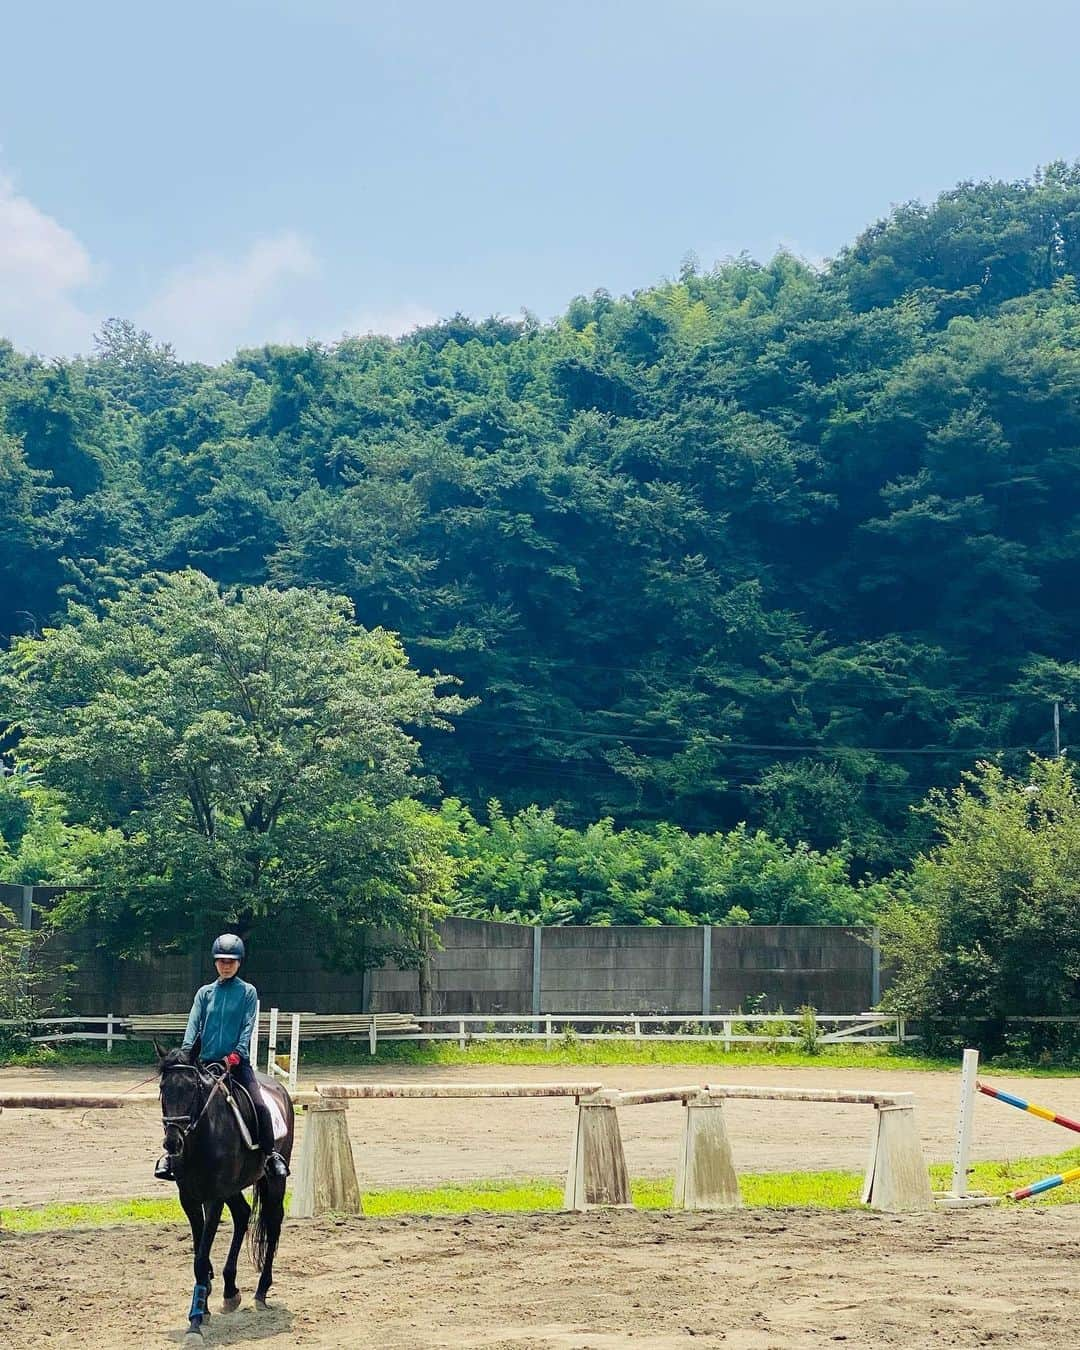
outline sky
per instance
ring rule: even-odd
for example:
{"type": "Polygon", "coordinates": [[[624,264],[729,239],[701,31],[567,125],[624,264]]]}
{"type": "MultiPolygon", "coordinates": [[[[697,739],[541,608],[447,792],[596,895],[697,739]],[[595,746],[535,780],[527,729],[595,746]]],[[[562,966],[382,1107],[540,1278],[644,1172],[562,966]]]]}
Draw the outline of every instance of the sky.
{"type": "Polygon", "coordinates": [[[1068,0],[802,0],[191,0],[168,6],[141,0],[42,0],[4,7],[0,36],[0,337],[49,357],[88,351],[105,317],[129,318],[188,359],[221,362],[240,347],[272,342],[334,341],[346,333],[399,333],[454,313],[556,316],[573,297],[602,287],[617,295],[672,277],[690,252],[705,266],[744,251],[764,260],[783,247],[820,264],[900,201],[932,198],[961,180],[1028,177],[1042,163],[1080,157],[1080,86],[1075,77],[1080,7],[1068,0]]]}

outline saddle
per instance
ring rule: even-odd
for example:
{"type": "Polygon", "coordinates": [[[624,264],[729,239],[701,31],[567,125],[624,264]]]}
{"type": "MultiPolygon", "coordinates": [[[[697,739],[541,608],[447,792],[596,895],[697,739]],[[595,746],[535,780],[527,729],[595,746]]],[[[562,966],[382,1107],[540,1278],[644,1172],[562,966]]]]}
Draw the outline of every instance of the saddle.
{"type": "Polygon", "coordinates": [[[252,1139],[252,1129],[257,1125],[257,1115],[251,1095],[243,1085],[227,1079],[222,1085],[222,1093],[231,1109],[241,1134],[245,1147],[253,1152],[260,1148],[258,1141],[252,1139]],[[249,1120],[246,1120],[238,1097],[245,1102],[249,1113],[249,1120]]]}

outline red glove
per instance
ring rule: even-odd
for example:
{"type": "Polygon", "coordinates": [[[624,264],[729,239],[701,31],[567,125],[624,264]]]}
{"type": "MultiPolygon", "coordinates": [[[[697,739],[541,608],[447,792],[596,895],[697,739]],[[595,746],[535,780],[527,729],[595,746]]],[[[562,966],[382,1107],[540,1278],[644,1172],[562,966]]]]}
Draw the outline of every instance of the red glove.
{"type": "Polygon", "coordinates": [[[228,1054],[225,1058],[225,1062],[230,1068],[234,1068],[240,1064],[241,1058],[237,1052],[233,1051],[228,1054]]]}

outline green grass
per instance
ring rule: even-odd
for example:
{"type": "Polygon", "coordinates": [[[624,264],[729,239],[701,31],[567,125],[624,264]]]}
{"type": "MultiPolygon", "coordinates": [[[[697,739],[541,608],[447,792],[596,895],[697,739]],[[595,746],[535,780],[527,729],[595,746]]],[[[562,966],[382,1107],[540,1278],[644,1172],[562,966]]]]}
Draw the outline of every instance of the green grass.
{"type": "MultiPolygon", "coordinates": [[[[903,1046],[825,1046],[812,1056],[793,1046],[768,1043],[738,1046],[726,1052],[719,1041],[703,1038],[698,1042],[584,1040],[559,1035],[551,1048],[537,1041],[474,1041],[463,1050],[455,1043],[382,1042],[372,1057],[365,1042],[324,1040],[302,1049],[301,1076],[310,1080],[317,1068],[408,1065],[484,1065],[568,1067],[618,1065],[707,1065],[855,1068],[900,1068],[912,1070],[950,1070],[956,1067],[955,1059],[928,1057],[903,1046]]],[[[111,1054],[96,1044],[41,1047],[18,1054],[0,1055],[0,1067],[154,1066],[154,1052],[149,1042],[119,1042],[111,1054]]]]}
{"type": "MultiPolygon", "coordinates": [[[[301,1074],[306,1082],[335,1067],[392,1067],[396,1065],[498,1066],[540,1066],[562,1068],[644,1065],[703,1066],[719,1071],[726,1067],[773,1067],[956,1072],[961,1055],[926,1055],[913,1046],[881,1045],[840,1045],[820,1047],[816,1054],[808,1054],[797,1046],[771,1043],[741,1044],[726,1052],[718,1040],[706,1039],[674,1042],[655,1040],[582,1040],[576,1037],[559,1035],[550,1049],[540,1041],[474,1041],[463,1050],[454,1042],[381,1042],[375,1056],[370,1055],[366,1041],[323,1040],[302,1050],[301,1074]]],[[[152,1068],[156,1060],[149,1041],[118,1042],[111,1054],[98,1044],[39,1047],[21,1054],[0,1054],[0,1067],[133,1066],[152,1068]]],[[[1071,1076],[1080,1070],[1080,1064],[1024,1064],[1009,1057],[983,1059],[983,1069],[1027,1077],[1071,1076]]]]}
{"type": "MultiPolygon", "coordinates": [[[[363,1193],[364,1214],[371,1219],[411,1215],[447,1215],[480,1212],[524,1212],[561,1210],[563,1193],[561,1184],[543,1180],[525,1181],[483,1181],[447,1185],[439,1188],[378,1190],[363,1193]]],[[[7,1208],[0,1212],[0,1227],[13,1234],[143,1223],[186,1222],[176,1198],[164,1198],[7,1208]]],[[[858,1209],[862,1177],[850,1171],[744,1174],[738,1179],[743,1200],[748,1207],[858,1209]]],[[[975,1164],[970,1176],[970,1188],[998,1196],[1052,1174],[1080,1165],[1080,1148],[1061,1154],[975,1164]]],[[[633,1201],[640,1209],[663,1210],[672,1206],[673,1182],[669,1179],[635,1179],[632,1183],[633,1201]]],[[[1055,1205],[1080,1201],[1080,1185],[1060,1187],[1024,1205],[1055,1205]]],[[[946,1190],[951,1176],[949,1164],[931,1166],[931,1182],[935,1189],[946,1190]]]]}

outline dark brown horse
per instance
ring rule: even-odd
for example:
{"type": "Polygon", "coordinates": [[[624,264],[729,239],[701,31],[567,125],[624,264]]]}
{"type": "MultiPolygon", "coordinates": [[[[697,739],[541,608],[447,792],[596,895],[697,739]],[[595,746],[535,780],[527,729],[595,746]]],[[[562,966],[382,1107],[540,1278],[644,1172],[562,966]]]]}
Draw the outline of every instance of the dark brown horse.
{"type": "MultiPolygon", "coordinates": [[[[273,1263],[284,1215],[285,1180],[263,1175],[265,1155],[246,1141],[227,1097],[231,1094],[244,1114],[250,1139],[258,1140],[257,1126],[251,1106],[231,1084],[225,1065],[200,1062],[198,1039],[190,1050],[176,1049],[166,1052],[157,1046],[165,1148],[172,1158],[180,1202],[189,1220],[193,1237],[195,1283],[189,1317],[188,1333],[202,1335],[202,1321],[210,1315],[208,1303],[214,1273],[210,1253],[225,1204],[233,1217],[234,1231],[223,1273],[224,1312],[235,1311],[242,1299],[236,1284],[237,1257],[246,1232],[254,1266],[261,1273],[255,1295],[256,1306],[265,1309],[267,1293],[272,1283],[273,1263]],[[242,1192],[248,1186],[255,1187],[251,1206],[242,1192]]],[[[283,1087],[260,1076],[260,1086],[274,1097],[288,1131],[277,1147],[287,1162],[291,1156],[294,1134],[294,1114],[291,1099],[283,1087]]]]}

